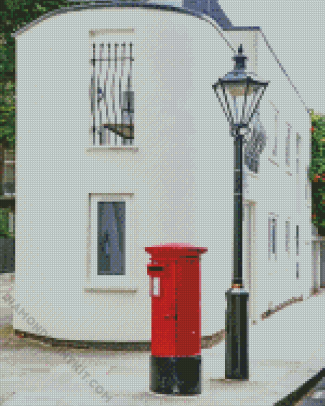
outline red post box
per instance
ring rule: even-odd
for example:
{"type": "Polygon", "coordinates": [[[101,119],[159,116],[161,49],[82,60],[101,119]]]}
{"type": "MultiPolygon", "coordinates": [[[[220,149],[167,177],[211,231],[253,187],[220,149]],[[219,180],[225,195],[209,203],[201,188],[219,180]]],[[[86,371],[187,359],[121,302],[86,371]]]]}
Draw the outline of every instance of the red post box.
{"type": "Polygon", "coordinates": [[[201,393],[201,290],[200,255],[208,250],[205,248],[200,248],[187,244],[175,244],[147,247],[145,251],[151,254],[151,262],[147,267],[147,272],[150,278],[150,293],[152,301],[151,367],[150,382],[150,390],[159,393],[181,395],[193,395],[201,393]]]}

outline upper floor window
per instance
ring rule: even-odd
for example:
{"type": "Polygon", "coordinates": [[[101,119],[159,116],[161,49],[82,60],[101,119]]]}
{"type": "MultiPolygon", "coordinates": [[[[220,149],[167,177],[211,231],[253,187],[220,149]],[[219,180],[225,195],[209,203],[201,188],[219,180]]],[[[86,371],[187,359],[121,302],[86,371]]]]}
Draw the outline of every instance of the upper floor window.
{"type": "Polygon", "coordinates": [[[278,140],[278,128],[279,116],[279,112],[277,111],[275,112],[274,129],[274,144],[272,152],[273,156],[277,156],[278,140]]]}
{"type": "Polygon", "coordinates": [[[301,137],[299,133],[296,133],[296,155],[299,156],[300,152],[301,137]]]}
{"type": "Polygon", "coordinates": [[[92,144],[95,146],[110,146],[133,145],[134,135],[134,100],[133,79],[134,45],[129,32],[122,32],[127,30],[123,30],[119,33],[115,31],[104,37],[100,35],[91,35],[91,81],[90,92],[92,123],[91,127],[92,137],[92,144]]]}
{"type": "Polygon", "coordinates": [[[300,168],[300,161],[299,157],[300,153],[300,149],[301,137],[299,133],[296,133],[296,174],[299,174],[300,168]]]}
{"type": "Polygon", "coordinates": [[[288,125],[287,132],[285,148],[285,161],[287,166],[290,166],[290,141],[291,129],[290,125],[288,125]]]}

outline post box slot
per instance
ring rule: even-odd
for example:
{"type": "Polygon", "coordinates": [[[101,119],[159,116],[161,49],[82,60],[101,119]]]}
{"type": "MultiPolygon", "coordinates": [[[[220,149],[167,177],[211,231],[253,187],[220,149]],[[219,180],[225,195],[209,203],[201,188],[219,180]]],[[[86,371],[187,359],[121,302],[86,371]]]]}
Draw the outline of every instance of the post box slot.
{"type": "Polygon", "coordinates": [[[162,271],[165,269],[161,266],[149,266],[149,271],[162,271]]]}

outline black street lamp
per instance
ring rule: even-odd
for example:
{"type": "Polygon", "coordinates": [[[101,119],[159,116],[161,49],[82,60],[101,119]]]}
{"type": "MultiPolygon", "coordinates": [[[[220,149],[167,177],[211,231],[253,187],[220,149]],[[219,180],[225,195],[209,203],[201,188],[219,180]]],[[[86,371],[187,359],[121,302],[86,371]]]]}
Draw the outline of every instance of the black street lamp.
{"type": "Polygon", "coordinates": [[[224,78],[220,79],[212,86],[219,100],[231,128],[231,134],[234,138],[234,234],[233,269],[232,286],[226,293],[227,302],[226,325],[226,341],[225,374],[226,379],[249,379],[248,338],[248,303],[249,293],[244,289],[242,269],[242,201],[243,157],[242,145],[248,140],[243,139],[242,129],[247,131],[252,118],[257,111],[260,101],[269,82],[258,79],[254,73],[246,72],[246,57],[243,53],[242,43],[238,49],[238,54],[232,58],[235,62],[234,70],[226,74],[224,78]],[[219,94],[221,88],[224,102],[219,94]]]}

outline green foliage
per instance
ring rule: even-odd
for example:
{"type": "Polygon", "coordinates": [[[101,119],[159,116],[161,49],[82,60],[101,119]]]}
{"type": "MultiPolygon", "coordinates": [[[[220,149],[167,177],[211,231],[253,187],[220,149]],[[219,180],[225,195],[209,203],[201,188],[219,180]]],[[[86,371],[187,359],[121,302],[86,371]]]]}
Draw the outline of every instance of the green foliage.
{"type": "Polygon", "coordinates": [[[309,175],[310,181],[314,180],[315,175],[319,175],[325,173],[325,117],[314,115],[312,112],[312,161],[310,167],[310,171],[309,175]]]}
{"type": "Polygon", "coordinates": [[[312,183],[312,222],[318,229],[319,235],[325,235],[325,117],[315,115],[313,111],[311,115],[312,127],[311,131],[312,133],[311,160],[309,172],[309,178],[312,183]]]}
{"type": "Polygon", "coordinates": [[[11,234],[9,230],[9,214],[11,211],[11,209],[9,208],[0,208],[0,236],[4,236],[8,238],[14,238],[14,235],[11,234]]]}
{"type": "Polygon", "coordinates": [[[0,135],[0,143],[7,148],[13,149],[15,145],[15,132],[14,128],[15,118],[15,89],[14,85],[10,80],[5,84],[0,82],[0,89],[1,87],[0,96],[0,126],[1,130],[0,135]]]}
{"type": "Polygon", "coordinates": [[[64,7],[68,7],[72,4],[62,0],[1,0],[0,25],[0,143],[5,147],[14,148],[15,142],[15,39],[10,35],[22,27],[50,11],[64,7]]]}

